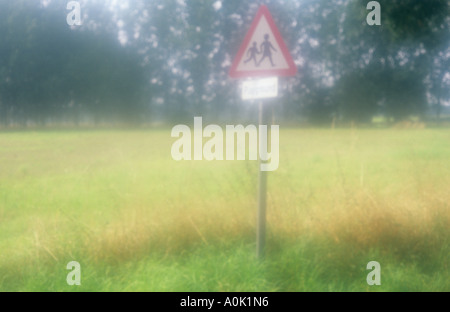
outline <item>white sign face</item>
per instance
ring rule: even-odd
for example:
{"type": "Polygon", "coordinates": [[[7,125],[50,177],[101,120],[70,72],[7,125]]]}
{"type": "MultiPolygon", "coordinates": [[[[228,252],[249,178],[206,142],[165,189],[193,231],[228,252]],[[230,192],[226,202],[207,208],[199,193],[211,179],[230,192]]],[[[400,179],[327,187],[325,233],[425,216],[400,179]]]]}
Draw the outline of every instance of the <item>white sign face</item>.
{"type": "Polygon", "coordinates": [[[260,79],[254,80],[244,81],[242,85],[242,99],[245,100],[272,98],[279,96],[278,95],[278,77],[274,77],[270,78],[260,79]]]}
{"type": "Polygon", "coordinates": [[[242,59],[237,68],[237,72],[254,71],[283,70],[289,69],[289,66],[276,39],[275,35],[273,33],[266,18],[263,16],[260,20],[258,25],[246,49],[246,57],[242,59]]]}

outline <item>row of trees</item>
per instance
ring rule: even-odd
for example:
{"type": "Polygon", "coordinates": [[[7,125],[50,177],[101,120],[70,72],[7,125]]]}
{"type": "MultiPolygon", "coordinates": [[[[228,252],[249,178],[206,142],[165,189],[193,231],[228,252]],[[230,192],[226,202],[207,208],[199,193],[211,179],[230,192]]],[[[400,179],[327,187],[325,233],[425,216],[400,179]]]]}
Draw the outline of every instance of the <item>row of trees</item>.
{"type": "Polygon", "coordinates": [[[1,2],[0,13],[0,37],[2,41],[0,48],[0,122],[4,124],[11,122],[25,124],[30,121],[41,124],[52,122],[68,122],[79,123],[83,113],[90,116],[93,121],[108,120],[118,117],[125,120],[132,120],[142,110],[145,87],[145,69],[140,66],[138,55],[126,48],[117,48],[117,39],[110,33],[100,34],[86,30],[74,31],[65,23],[65,8],[56,5],[54,9],[43,8],[30,1],[1,2]]]}
{"type": "Polygon", "coordinates": [[[450,20],[448,0],[381,0],[382,26],[370,26],[366,24],[367,0],[319,0],[237,1],[182,0],[138,1],[87,0],[82,2],[82,26],[69,26],[66,22],[67,9],[64,1],[0,1],[0,124],[63,122],[77,123],[83,121],[97,122],[108,121],[145,122],[149,120],[169,120],[175,122],[192,119],[193,115],[209,116],[216,119],[236,118],[252,107],[241,103],[236,82],[228,78],[228,69],[260,4],[268,6],[299,68],[298,77],[282,80],[282,102],[279,109],[285,117],[306,116],[314,122],[329,122],[332,118],[366,122],[379,113],[396,120],[412,115],[423,116],[430,108],[439,116],[444,103],[450,99],[450,40],[449,36],[450,20]]]}

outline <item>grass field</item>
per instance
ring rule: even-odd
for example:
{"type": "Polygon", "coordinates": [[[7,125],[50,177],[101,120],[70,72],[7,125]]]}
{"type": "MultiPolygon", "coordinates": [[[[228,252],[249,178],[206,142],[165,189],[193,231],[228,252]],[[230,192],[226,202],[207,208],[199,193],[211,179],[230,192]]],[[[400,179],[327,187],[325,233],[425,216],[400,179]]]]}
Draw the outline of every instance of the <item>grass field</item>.
{"type": "Polygon", "coordinates": [[[0,132],[0,291],[449,291],[450,219],[450,130],[357,130],[353,129],[325,130],[280,129],[280,168],[269,174],[267,257],[263,262],[255,260],[256,204],[258,163],[250,161],[176,162],[172,160],[170,130],[0,132]],[[381,264],[381,286],[368,286],[366,264],[374,259],[381,264]],[[68,286],[66,264],[74,260],[81,264],[81,286],[68,286]]]}

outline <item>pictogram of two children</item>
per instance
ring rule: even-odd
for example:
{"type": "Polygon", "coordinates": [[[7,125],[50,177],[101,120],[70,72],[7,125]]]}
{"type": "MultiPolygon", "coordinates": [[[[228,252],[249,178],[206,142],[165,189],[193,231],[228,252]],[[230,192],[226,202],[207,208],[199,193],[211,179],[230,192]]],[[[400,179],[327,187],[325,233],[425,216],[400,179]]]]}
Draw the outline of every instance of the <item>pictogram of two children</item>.
{"type": "Polygon", "coordinates": [[[269,40],[270,37],[267,33],[264,37],[265,40],[261,43],[260,48],[260,50],[258,50],[257,42],[253,42],[253,45],[247,52],[248,59],[243,62],[247,63],[254,59],[255,67],[259,67],[262,62],[268,57],[270,61],[273,68],[275,65],[272,58],[272,50],[277,53],[277,51],[273,46],[269,40]],[[258,54],[262,54],[262,58],[261,58],[258,63],[257,56],[258,54]]]}

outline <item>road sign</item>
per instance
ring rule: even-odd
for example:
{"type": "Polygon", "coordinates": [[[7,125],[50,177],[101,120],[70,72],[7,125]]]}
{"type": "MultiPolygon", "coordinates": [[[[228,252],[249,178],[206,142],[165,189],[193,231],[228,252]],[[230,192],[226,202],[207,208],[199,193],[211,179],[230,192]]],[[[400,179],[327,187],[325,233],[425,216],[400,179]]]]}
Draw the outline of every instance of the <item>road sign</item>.
{"type": "MultiPolygon", "coordinates": [[[[247,34],[234,60],[230,69],[229,76],[233,78],[257,78],[259,79],[249,80],[243,82],[242,96],[243,100],[250,99],[261,99],[259,102],[259,126],[267,125],[266,115],[264,114],[263,99],[278,97],[278,77],[289,76],[295,76],[297,72],[297,68],[288,50],[280,33],[277,28],[267,7],[263,4],[259,9],[247,34]]],[[[256,237],[256,254],[259,259],[263,259],[265,252],[266,227],[267,185],[267,171],[260,171],[258,179],[258,207],[256,237]]],[[[260,156],[260,168],[265,162],[260,156]]],[[[260,144],[268,144],[268,142],[260,141],[260,144]]]]}
{"type": "Polygon", "coordinates": [[[270,77],[272,78],[267,78],[252,80],[248,80],[243,82],[242,87],[242,99],[245,100],[262,99],[273,98],[278,96],[278,77],[270,77]]]}
{"type": "Polygon", "coordinates": [[[258,11],[254,20],[245,38],[231,67],[229,74],[231,78],[266,77],[295,76],[297,72],[297,68],[289,52],[279,31],[278,30],[268,9],[265,5],[262,5],[258,11]]]}

